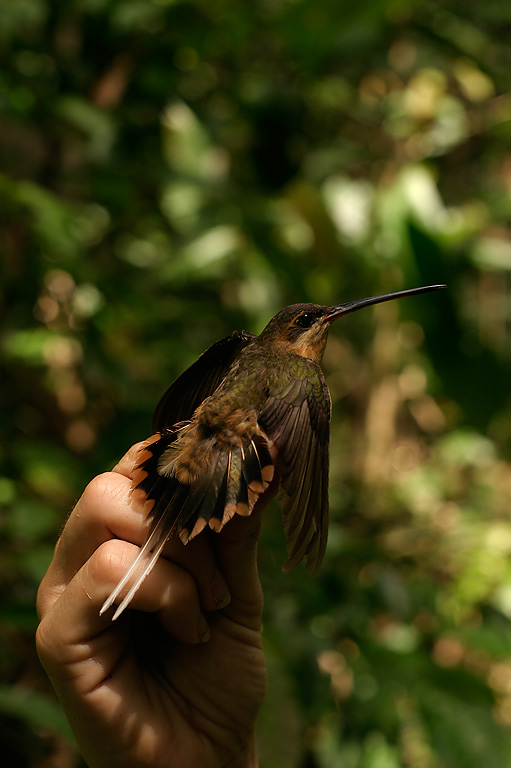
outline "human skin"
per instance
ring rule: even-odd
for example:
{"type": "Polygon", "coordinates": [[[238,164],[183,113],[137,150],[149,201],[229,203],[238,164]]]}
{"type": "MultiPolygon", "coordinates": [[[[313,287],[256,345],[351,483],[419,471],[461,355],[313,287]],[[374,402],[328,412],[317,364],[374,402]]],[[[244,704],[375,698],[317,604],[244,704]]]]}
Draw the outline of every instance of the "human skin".
{"type": "Polygon", "coordinates": [[[39,588],[37,606],[40,622],[35,640],[42,663],[58,695],[89,768],[257,768],[255,722],[266,691],[266,670],[261,638],[262,594],[257,572],[256,550],[262,511],[276,491],[275,482],[260,499],[250,517],[235,516],[219,535],[206,530],[185,547],[176,536],[170,539],[156,565],[137,592],[130,607],[116,622],[111,622],[112,609],[100,617],[100,608],[135,556],[146,535],[145,519],[132,504],[130,489],[139,444],[132,447],[112,471],[92,480],[75,506],[56,545],[54,557],[39,588]]]}

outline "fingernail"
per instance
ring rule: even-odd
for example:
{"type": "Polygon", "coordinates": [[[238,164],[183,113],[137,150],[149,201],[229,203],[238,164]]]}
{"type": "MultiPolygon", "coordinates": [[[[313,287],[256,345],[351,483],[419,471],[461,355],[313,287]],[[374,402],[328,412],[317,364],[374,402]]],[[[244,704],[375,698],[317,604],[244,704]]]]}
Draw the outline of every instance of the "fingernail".
{"type": "Polygon", "coordinates": [[[231,596],[229,592],[224,592],[222,596],[217,598],[218,597],[214,597],[215,603],[218,610],[222,609],[228,606],[231,600],[231,596]]]}
{"type": "Polygon", "coordinates": [[[211,631],[209,626],[204,616],[201,615],[198,625],[198,633],[200,642],[204,643],[210,640],[211,636],[211,631]]]}
{"type": "Polygon", "coordinates": [[[223,609],[231,602],[231,596],[225,582],[221,576],[217,576],[213,581],[211,588],[211,593],[217,609],[223,609]]]}

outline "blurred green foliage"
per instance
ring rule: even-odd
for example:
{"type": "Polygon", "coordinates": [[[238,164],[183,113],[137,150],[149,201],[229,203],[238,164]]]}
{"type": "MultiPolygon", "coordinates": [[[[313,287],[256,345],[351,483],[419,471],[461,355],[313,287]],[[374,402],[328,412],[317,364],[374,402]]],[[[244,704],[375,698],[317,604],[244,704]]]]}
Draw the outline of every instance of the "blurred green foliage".
{"type": "Polygon", "coordinates": [[[509,229],[511,169],[511,6],[499,1],[389,0],[262,0],[239,4],[219,0],[8,0],[0,4],[0,138],[1,300],[0,635],[0,741],[5,764],[35,768],[76,768],[81,761],[34,653],[35,593],[66,515],[88,480],[148,433],[151,411],[163,387],[211,343],[236,328],[258,331],[278,308],[295,301],[330,303],[426,283],[448,282],[448,291],[374,308],[345,319],[331,334],[324,365],[333,398],[330,541],[324,568],[313,581],[300,569],[288,576],[280,572],[285,552],[277,507],[267,516],[260,550],[270,687],[259,729],[262,768],[450,768],[511,767],[511,408],[511,238],[509,229]]]}

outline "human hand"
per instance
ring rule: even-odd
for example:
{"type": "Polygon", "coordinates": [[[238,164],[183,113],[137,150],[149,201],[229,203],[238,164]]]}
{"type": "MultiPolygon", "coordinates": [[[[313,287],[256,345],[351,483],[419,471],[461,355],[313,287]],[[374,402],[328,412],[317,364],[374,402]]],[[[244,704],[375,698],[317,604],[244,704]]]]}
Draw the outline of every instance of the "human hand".
{"type": "Polygon", "coordinates": [[[58,694],[89,768],[221,768],[255,768],[257,761],[255,745],[255,722],[266,691],[266,671],[261,639],[262,594],[257,573],[256,550],[262,511],[276,491],[275,482],[261,498],[250,518],[234,517],[219,535],[206,530],[185,547],[176,536],[167,542],[162,556],[136,594],[129,609],[114,623],[110,613],[98,615],[102,604],[134,558],[145,536],[144,518],[130,505],[131,478],[139,445],[133,446],[112,472],[98,476],[88,486],[70,516],[55,549],[54,557],[39,589],[37,605],[41,621],[36,636],[38,654],[58,694]]]}

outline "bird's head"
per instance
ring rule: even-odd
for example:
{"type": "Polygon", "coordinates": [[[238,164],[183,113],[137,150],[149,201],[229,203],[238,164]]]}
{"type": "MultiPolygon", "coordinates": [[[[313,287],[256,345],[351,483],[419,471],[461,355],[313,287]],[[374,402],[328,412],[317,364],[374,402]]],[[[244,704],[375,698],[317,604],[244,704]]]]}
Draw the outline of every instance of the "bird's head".
{"type": "Polygon", "coordinates": [[[275,315],[260,334],[259,338],[262,342],[275,344],[304,357],[319,361],[323,353],[327,338],[330,323],[328,319],[328,307],[310,303],[305,303],[288,306],[275,315]]]}
{"type": "Polygon", "coordinates": [[[433,285],[389,293],[332,306],[325,306],[311,303],[297,304],[286,307],[274,316],[260,334],[259,339],[264,343],[273,343],[299,355],[319,362],[323,354],[327,339],[329,329],[332,322],[342,316],[367,306],[407,296],[424,293],[446,287],[443,285],[433,285]]]}

